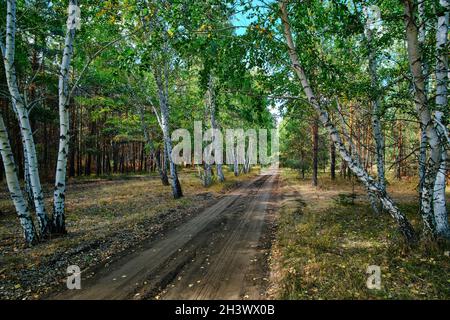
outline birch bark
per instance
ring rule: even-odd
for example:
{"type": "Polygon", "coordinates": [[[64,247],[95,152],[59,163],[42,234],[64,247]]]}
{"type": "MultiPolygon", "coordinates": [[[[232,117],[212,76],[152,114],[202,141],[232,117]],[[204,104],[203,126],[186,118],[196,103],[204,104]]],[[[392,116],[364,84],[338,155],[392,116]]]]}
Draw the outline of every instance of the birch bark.
{"type": "MultiPolygon", "coordinates": [[[[210,75],[208,83],[208,100],[210,112],[210,116],[211,126],[214,130],[219,130],[219,127],[217,123],[216,116],[216,108],[217,110],[215,95],[214,80],[212,76],[213,75],[210,75]]],[[[220,163],[216,163],[216,166],[217,174],[219,182],[224,182],[225,178],[223,172],[222,164],[220,163]]]]}
{"type": "Polygon", "coordinates": [[[20,186],[13,154],[11,148],[5,124],[2,116],[0,114],[0,152],[2,157],[5,173],[5,175],[9,191],[15,207],[22,229],[25,241],[27,245],[34,245],[37,241],[37,237],[35,229],[29,209],[20,186]]]}
{"type": "Polygon", "coordinates": [[[33,194],[33,198],[41,236],[46,237],[50,231],[50,221],[45,209],[44,200],[38,169],[38,164],[35,145],[32,130],[29,119],[29,112],[20,93],[17,81],[16,72],[14,64],[15,54],[16,15],[16,0],[7,0],[6,38],[5,45],[2,45],[2,50],[6,76],[8,87],[11,97],[12,103],[17,115],[22,136],[24,141],[29,169],[30,181],[33,194]]]}
{"type": "Polygon", "coordinates": [[[381,108],[381,100],[379,95],[378,74],[377,57],[373,37],[373,31],[369,26],[366,30],[367,40],[369,44],[369,71],[371,80],[372,92],[373,96],[372,97],[372,123],[376,149],[377,171],[378,181],[381,188],[385,191],[386,189],[384,157],[384,151],[385,145],[380,118],[381,108]]]}
{"type": "Polygon", "coordinates": [[[168,91],[168,71],[167,62],[164,62],[164,70],[163,72],[159,66],[155,66],[155,70],[154,74],[157,85],[160,105],[161,118],[160,118],[163,137],[170,169],[172,192],[175,199],[183,197],[181,186],[179,182],[177,170],[176,166],[171,157],[172,151],[172,143],[170,135],[169,110],[168,91]]]}
{"type": "Polygon", "coordinates": [[[141,122],[141,126],[144,136],[145,141],[150,151],[150,152],[154,159],[156,159],[155,164],[156,164],[156,168],[160,176],[162,184],[165,185],[169,185],[168,179],[166,174],[164,172],[161,167],[161,163],[159,153],[157,154],[152,140],[148,131],[148,126],[145,120],[144,115],[144,109],[140,105],[139,109],[139,113],[141,122]]]}
{"type": "Polygon", "coordinates": [[[394,202],[390,197],[380,186],[378,182],[374,180],[360,164],[352,158],[349,152],[345,147],[337,130],[333,123],[331,122],[328,114],[318,102],[299,60],[293,40],[285,1],[281,0],[279,3],[281,18],[284,29],[285,40],[287,44],[292,67],[299,79],[310,104],[316,111],[322,124],[328,131],[340,155],[360,181],[365,185],[368,190],[378,195],[383,206],[390,214],[397,223],[400,231],[408,242],[412,242],[416,240],[416,236],[414,231],[406,216],[402,213],[394,202]]]}
{"type": "Polygon", "coordinates": [[[426,94],[426,89],[422,64],[423,58],[420,49],[420,44],[418,40],[418,30],[414,16],[414,4],[412,0],[403,0],[405,16],[407,49],[410,68],[413,77],[414,93],[414,101],[417,115],[418,115],[421,125],[425,132],[426,136],[426,141],[430,148],[430,155],[426,162],[426,169],[423,180],[421,207],[421,212],[424,225],[424,233],[432,236],[436,234],[435,219],[433,209],[434,188],[436,179],[442,159],[442,150],[440,140],[431,115],[426,94]]]}
{"type": "MultiPolygon", "coordinates": [[[[422,65],[424,81],[424,86],[425,96],[428,97],[429,77],[429,67],[427,62],[424,56],[424,52],[426,36],[427,32],[426,23],[426,5],[425,1],[418,1],[419,21],[419,31],[418,38],[419,44],[423,59],[422,60],[422,65]]],[[[422,211],[422,206],[423,190],[425,179],[426,170],[427,152],[427,142],[426,129],[421,123],[420,128],[420,137],[419,162],[419,213],[423,212],[422,211]]]]}
{"type": "Polygon", "coordinates": [[[447,143],[448,135],[445,125],[448,122],[444,118],[444,113],[448,107],[448,48],[447,44],[449,20],[450,0],[440,0],[437,11],[438,18],[436,32],[436,54],[437,58],[436,65],[436,108],[435,117],[437,124],[436,129],[441,141],[441,160],[434,184],[433,197],[433,206],[436,229],[436,235],[450,238],[450,233],[445,197],[447,165],[447,153],[448,147],[447,143]],[[438,125],[443,123],[444,126],[438,125]]]}
{"type": "Polygon", "coordinates": [[[72,6],[77,6],[77,0],[69,0],[69,13],[62,60],[60,67],[59,81],[58,85],[59,89],[59,123],[60,129],[59,146],[55,179],[53,206],[53,211],[52,232],[62,234],[66,233],[65,220],[65,198],[66,184],[67,162],[70,135],[69,130],[70,126],[69,111],[69,74],[71,59],[73,55],[73,43],[75,34],[76,20],[76,13],[72,6]]]}

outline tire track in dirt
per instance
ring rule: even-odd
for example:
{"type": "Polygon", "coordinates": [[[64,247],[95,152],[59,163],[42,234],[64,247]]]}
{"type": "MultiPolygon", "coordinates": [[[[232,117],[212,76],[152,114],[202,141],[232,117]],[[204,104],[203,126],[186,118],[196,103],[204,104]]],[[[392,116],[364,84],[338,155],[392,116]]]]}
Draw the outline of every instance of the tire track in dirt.
{"type": "MultiPolygon", "coordinates": [[[[62,292],[52,299],[120,299],[153,298],[154,294],[175,280],[178,274],[185,273],[191,268],[195,272],[196,263],[207,260],[208,256],[204,254],[204,249],[213,244],[214,252],[218,252],[218,259],[214,258],[213,268],[208,268],[207,279],[202,287],[196,286],[193,294],[188,290],[179,290],[179,295],[191,299],[201,299],[210,297],[218,288],[225,293],[220,298],[237,298],[242,290],[237,287],[243,284],[244,271],[255,252],[264,219],[264,215],[276,175],[261,175],[230,192],[219,200],[213,205],[204,210],[195,217],[164,235],[144,245],[144,249],[126,255],[102,269],[96,274],[90,277],[82,276],[82,289],[62,292]],[[223,281],[222,275],[227,275],[229,282],[227,286],[217,285],[223,281]],[[218,271],[222,276],[216,275],[218,271]]],[[[189,277],[184,278],[189,281],[189,277]]]]}
{"type": "Polygon", "coordinates": [[[189,265],[180,273],[181,279],[167,289],[167,293],[160,294],[163,299],[247,299],[261,299],[259,290],[245,280],[247,274],[256,275],[255,269],[259,269],[257,263],[264,263],[258,254],[258,246],[268,205],[271,198],[273,185],[277,179],[277,175],[270,175],[260,185],[256,185],[247,197],[243,197],[236,202],[240,205],[241,210],[229,210],[230,217],[226,226],[216,238],[221,236],[220,240],[205,248],[199,250],[205,254],[203,260],[199,259],[201,254],[197,257],[198,263],[189,265]]]}

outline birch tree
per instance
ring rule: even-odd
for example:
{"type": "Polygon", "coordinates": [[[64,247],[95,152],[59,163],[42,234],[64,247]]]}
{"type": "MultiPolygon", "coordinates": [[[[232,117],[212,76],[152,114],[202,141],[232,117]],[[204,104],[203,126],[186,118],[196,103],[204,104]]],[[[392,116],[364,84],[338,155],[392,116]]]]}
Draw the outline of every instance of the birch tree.
{"type": "MultiPolygon", "coordinates": [[[[141,127],[143,132],[145,142],[150,152],[150,153],[156,161],[155,160],[156,165],[156,169],[158,172],[160,176],[161,181],[163,185],[169,185],[167,174],[162,168],[161,165],[161,160],[159,154],[160,153],[155,150],[155,146],[153,141],[150,135],[149,128],[149,127],[145,119],[145,110],[144,106],[140,105],[139,104],[138,111],[141,123],[141,127]]],[[[154,108],[153,105],[152,108],[154,108]]],[[[155,114],[158,115],[158,113],[155,114]]],[[[159,123],[159,118],[158,121],[159,123]]]]}
{"type": "Polygon", "coordinates": [[[67,161],[70,135],[69,130],[70,126],[69,119],[69,74],[71,61],[73,53],[73,45],[77,20],[75,6],[77,6],[77,0],[69,0],[69,13],[63,53],[60,69],[58,88],[59,88],[59,103],[58,101],[60,134],[59,139],[59,146],[55,180],[55,185],[53,203],[53,219],[52,224],[53,232],[61,234],[66,233],[65,220],[65,199],[66,183],[67,161]]]}
{"type": "MultiPolygon", "coordinates": [[[[419,161],[419,213],[423,212],[422,211],[422,195],[424,183],[426,169],[427,149],[427,142],[426,129],[421,123],[420,128],[420,138],[419,161]]],[[[418,5],[419,15],[419,33],[418,38],[420,49],[423,55],[425,48],[425,44],[427,32],[426,25],[426,5],[425,1],[419,1],[418,5]]],[[[429,67],[427,62],[424,57],[422,60],[422,69],[424,80],[424,90],[425,96],[428,96],[429,78],[429,67]]]]}
{"type": "MultiPolygon", "coordinates": [[[[216,117],[216,111],[217,109],[215,92],[214,79],[212,75],[210,75],[209,78],[208,82],[207,99],[210,115],[211,128],[215,131],[220,130],[216,117]]],[[[225,181],[222,164],[220,163],[216,163],[216,166],[217,174],[219,182],[221,182],[225,181]]]]}
{"type": "Polygon", "coordinates": [[[12,152],[6,127],[2,116],[0,113],[0,151],[4,167],[7,185],[19,219],[25,241],[27,245],[32,245],[36,243],[38,239],[31,215],[27,202],[21,189],[17,173],[13,152],[12,152]]]}
{"type": "Polygon", "coordinates": [[[373,133],[375,141],[375,152],[377,164],[377,173],[379,185],[384,191],[386,190],[385,171],[385,164],[384,153],[385,145],[380,117],[381,111],[381,99],[379,91],[378,76],[378,69],[377,52],[375,44],[375,37],[377,33],[377,25],[379,24],[378,18],[370,9],[366,8],[367,16],[368,14],[366,25],[366,36],[368,44],[369,56],[369,72],[371,81],[372,93],[372,119],[373,133]]]}
{"type": "Polygon", "coordinates": [[[31,186],[33,197],[40,233],[42,237],[47,237],[50,232],[50,220],[46,212],[41,184],[39,174],[37,157],[33,134],[29,118],[29,111],[21,94],[19,89],[14,61],[15,57],[16,14],[16,0],[7,0],[6,34],[5,43],[1,45],[8,88],[12,102],[13,107],[15,110],[18,118],[21,134],[24,141],[28,165],[31,186]]]}
{"type": "MultiPolygon", "coordinates": [[[[171,154],[172,154],[172,142],[170,132],[170,127],[169,92],[169,76],[168,63],[165,56],[163,59],[163,67],[154,65],[154,76],[157,84],[160,109],[160,114],[161,126],[166,152],[166,156],[169,163],[170,177],[173,196],[175,199],[180,198],[183,196],[181,185],[179,181],[176,165],[173,161],[171,154]]],[[[167,44],[163,45],[168,49],[167,48],[167,44]]]]}
{"type": "MultiPolygon", "coordinates": [[[[421,202],[421,212],[424,224],[424,233],[432,236],[436,235],[449,237],[450,233],[448,225],[448,219],[445,204],[445,184],[442,186],[439,173],[442,161],[445,157],[446,150],[442,147],[446,142],[439,135],[439,131],[436,126],[440,121],[440,110],[437,111],[435,120],[433,120],[426,94],[426,89],[423,70],[422,56],[419,43],[418,34],[418,28],[414,17],[415,11],[415,3],[411,0],[403,0],[405,17],[407,47],[410,70],[413,78],[414,92],[414,101],[417,115],[422,127],[425,128],[426,140],[430,150],[430,155],[425,163],[427,163],[421,193],[422,197],[421,202]],[[435,190],[444,189],[444,194],[438,192],[435,199],[435,190]],[[439,223],[439,227],[435,224],[439,223]]],[[[446,58],[439,55],[441,45],[446,45],[446,40],[437,40],[438,51],[438,59],[436,75],[441,77],[437,86],[437,93],[441,92],[446,92],[446,88],[448,76],[442,74],[443,67],[448,73],[448,67],[445,68],[446,58]],[[442,63],[442,67],[438,66],[442,63]]],[[[444,10],[437,12],[444,12],[438,19],[437,38],[441,39],[441,33],[447,34],[448,26],[448,2],[442,0],[440,3],[444,10]]],[[[445,103],[444,109],[448,107],[446,99],[437,94],[436,99],[437,105],[442,107],[441,103],[445,103]]]]}
{"type": "Polygon", "coordinates": [[[342,159],[347,163],[349,167],[359,180],[365,185],[368,190],[378,196],[384,208],[393,218],[397,223],[400,231],[408,242],[414,242],[417,238],[414,230],[405,215],[399,209],[395,203],[374,178],[370,176],[366,170],[354,159],[346,148],[341,139],[340,135],[335,126],[330,120],[328,113],[321,105],[316,97],[298,57],[297,50],[294,44],[288,14],[286,1],[282,0],[279,3],[280,15],[292,68],[301,82],[301,85],[309,103],[317,113],[322,124],[328,131],[342,159]]]}
{"type": "Polygon", "coordinates": [[[447,215],[446,200],[445,192],[446,186],[447,160],[447,151],[449,147],[448,142],[447,119],[445,119],[445,111],[448,115],[448,74],[449,70],[448,59],[448,34],[449,22],[450,0],[440,0],[437,8],[436,47],[436,110],[435,115],[436,129],[441,141],[441,158],[439,167],[434,184],[433,197],[433,207],[436,226],[436,235],[450,238],[450,232],[447,215]]]}

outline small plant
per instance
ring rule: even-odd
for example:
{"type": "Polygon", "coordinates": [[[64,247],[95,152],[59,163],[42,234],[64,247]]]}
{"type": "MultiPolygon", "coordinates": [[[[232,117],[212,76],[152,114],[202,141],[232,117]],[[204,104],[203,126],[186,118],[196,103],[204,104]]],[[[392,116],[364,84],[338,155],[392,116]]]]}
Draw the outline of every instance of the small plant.
{"type": "Polygon", "coordinates": [[[353,205],[354,205],[354,201],[356,197],[356,193],[352,192],[353,193],[342,193],[338,194],[337,198],[334,199],[337,204],[346,206],[353,205]]]}

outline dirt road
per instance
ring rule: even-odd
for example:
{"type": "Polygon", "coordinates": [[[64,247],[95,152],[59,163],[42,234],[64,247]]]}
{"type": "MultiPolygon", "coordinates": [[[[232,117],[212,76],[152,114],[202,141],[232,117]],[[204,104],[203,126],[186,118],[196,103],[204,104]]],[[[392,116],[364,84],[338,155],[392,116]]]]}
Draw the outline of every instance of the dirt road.
{"type": "Polygon", "coordinates": [[[274,215],[273,211],[277,197],[278,172],[271,172],[261,175],[225,195],[216,202],[185,223],[146,244],[141,248],[101,268],[97,273],[89,275],[82,274],[82,290],[65,290],[52,299],[243,299],[257,299],[264,298],[267,281],[267,269],[266,256],[270,247],[270,227],[274,215]]]}

